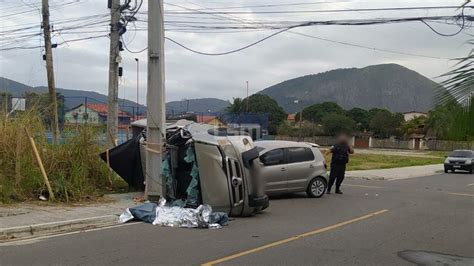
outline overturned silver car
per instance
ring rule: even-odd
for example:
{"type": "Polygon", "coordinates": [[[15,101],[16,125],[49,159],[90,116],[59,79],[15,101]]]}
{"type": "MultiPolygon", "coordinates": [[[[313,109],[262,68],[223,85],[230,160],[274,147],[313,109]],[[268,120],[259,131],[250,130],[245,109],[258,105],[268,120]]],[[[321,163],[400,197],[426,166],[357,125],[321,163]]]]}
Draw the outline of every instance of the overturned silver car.
{"type": "MultiPolygon", "coordinates": [[[[265,182],[251,171],[251,166],[258,157],[258,150],[254,145],[251,137],[205,124],[200,124],[186,120],[180,120],[174,123],[167,124],[166,133],[167,144],[166,151],[162,164],[162,174],[166,183],[165,199],[172,205],[178,206],[195,207],[201,204],[210,204],[215,211],[227,212],[230,216],[247,216],[258,212],[268,207],[268,198],[265,194],[265,182]]],[[[144,179],[146,140],[146,120],[135,121],[132,126],[135,137],[127,142],[112,149],[100,155],[105,161],[108,156],[110,167],[125,180],[130,186],[142,190],[144,186],[144,179]]]]}

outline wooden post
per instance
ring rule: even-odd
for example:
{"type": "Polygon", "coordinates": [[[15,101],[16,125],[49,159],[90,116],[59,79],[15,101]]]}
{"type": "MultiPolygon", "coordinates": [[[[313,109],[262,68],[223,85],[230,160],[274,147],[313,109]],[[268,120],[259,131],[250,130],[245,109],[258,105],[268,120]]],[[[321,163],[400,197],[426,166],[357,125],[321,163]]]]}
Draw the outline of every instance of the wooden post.
{"type": "Polygon", "coordinates": [[[55,197],[51,186],[43,164],[39,153],[38,151],[34,140],[29,133],[28,129],[25,126],[25,131],[27,136],[30,141],[35,157],[39,166],[40,170],[42,174],[49,193],[49,200],[55,201],[55,197]]]}
{"type": "MultiPolygon", "coordinates": [[[[20,162],[21,158],[20,155],[21,151],[21,147],[22,143],[21,144],[22,139],[20,134],[18,134],[16,141],[15,160],[15,182],[18,186],[22,178],[21,175],[21,166],[20,162]]],[[[20,129],[19,128],[18,133],[20,133],[19,131],[22,129],[20,129]]]]}
{"type": "Polygon", "coordinates": [[[109,172],[108,179],[111,187],[112,189],[113,183],[111,177],[113,173],[112,170],[112,168],[110,166],[110,162],[109,149],[107,149],[106,152],[106,159],[109,170],[109,172]]]}
{"type": "Polygon", "coordinates": [[[108,131],[109,137],[112,142],[113,147],[117,146],[117,140],[118,139],[114,138],[113,134],[109,129],[108,131]]]}

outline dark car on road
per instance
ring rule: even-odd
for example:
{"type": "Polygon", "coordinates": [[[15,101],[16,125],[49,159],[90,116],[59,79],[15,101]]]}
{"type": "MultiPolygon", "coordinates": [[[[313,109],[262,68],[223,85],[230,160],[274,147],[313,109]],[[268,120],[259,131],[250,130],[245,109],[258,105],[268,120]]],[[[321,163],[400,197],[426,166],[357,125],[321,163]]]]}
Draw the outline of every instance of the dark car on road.
{"type": "Polygon", "coordinates": [[[446,174],[449,171],[455,172],[455,170],[460,170],[467,171],[471,174],[473,173],[474,165],[474,151],[470,150],[453,150],[446,158],[444,164],[444,170],[446,174]]]}

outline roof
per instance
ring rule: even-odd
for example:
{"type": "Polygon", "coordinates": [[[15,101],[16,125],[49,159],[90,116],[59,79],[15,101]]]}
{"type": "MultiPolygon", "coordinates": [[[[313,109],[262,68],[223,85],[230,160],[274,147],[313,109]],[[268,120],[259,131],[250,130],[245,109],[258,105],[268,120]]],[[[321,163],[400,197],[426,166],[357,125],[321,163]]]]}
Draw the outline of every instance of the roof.
{"type": "MultiPolygon", "coordinates": [[[[108,114],[108,106],[109,105],[105,104],[87,103],[86,107],[91,110],[105,116],[108,114]]],[[[130,116],[126,113],[120,110],[119,109],[118,116],[123,117],[127,117],[130,116]]],[[[81,104],[77,106],[73,108],[72,109],[72,110],[84,105],[85,104],[81,104]]]]}
{"type": "Polygon", "coordinates": [[[255,146],[264,148],[265,149],[285,148],[288,147],[304,147],[308,148],[315,147],[316,144],[313,144],[305,142],[286,141],[280,140],[269,140],[265,141],[256,141],[254,142],[255,146]]]}
{"type": "Polygon", "coordinates": [[[418,114],[422,114],[427,115],[427,113],[426,112],[416,111],[409,111],[407,112],[402,113],[405,114],[414,114],[412,113],[418,114]]]}
{"type": "Polygon", "coordinates": [[[198,123],[206,123],[210,121],[215,118],[216,118],[216,116],[210,115],[197,115],[196,119],[198,123]]]}

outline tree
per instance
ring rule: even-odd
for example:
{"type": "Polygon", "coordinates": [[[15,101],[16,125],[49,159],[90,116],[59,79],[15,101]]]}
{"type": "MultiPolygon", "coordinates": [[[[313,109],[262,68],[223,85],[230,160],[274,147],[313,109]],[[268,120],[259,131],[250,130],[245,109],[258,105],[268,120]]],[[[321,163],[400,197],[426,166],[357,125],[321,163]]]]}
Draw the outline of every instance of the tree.
{"type": "Polygon", "coordinates": [[[474,112],[474,107],[472,104],[468,110],[454,100],[451,101],[436,107],[428,113],[428,117],[426,123],[427,135],[438,139],[453,140],[466,140],[473,139],[473,135],[472,131],[469,131],[469,125],[474,124],[473,114],[474,112]]]}
{"type": "Polygon", "coordinates": [[[347,111],[346,115],[356,122],[357,126],[358,131],[364,131],[369,129],[370,116],[369,111],[366,110],[361,108],[352,108],[351,110],[347,111]]]}
{"type": "Polygon", "coordinates": [[[393,114],[386,110],[382,110],[384,111],[379,111],[375,112],[375,113],[370,121],[370,129],[374,134],[375,136],[385,138],[392,136],[398,136],[400,132],[399,131],[401,124],[404,120],[403,115],[399,113],[393,114]]]}
{"type": "Polygon", "coordinates": [[[226,108],[226,112],[231,113],[239,113],[245,111],[242,98],[236,97],[238,98],[233,98],[233,103],[232,103],[226,108]]]}
{"type": "MultiPolygon", "coordinates": [[[[303,119],[306,120],[317,123],[321,122],[324,116],[331,113],[340,114],[344,114],[344,109],[337,104],[338,103],[330,102],[323,102],[323,103],[311,105],[303,109],[303,119]]],[[[295,117],[298,121],[300,116],[299,113],[298,113],[295,117]]]]}
{"type": "Polygon", "coordinates": [[[293,126],[287,123],[281,123],[281,124],[278,128],[277,134],[280,135],[284,136],[299,137],[310,137],[324,135],[324,131],[322,127],[322,126],[306,121],[302,123],[301,127],[299,126],[293,126]]]}
{"type": "MultiPolygon", "coordinates": [[[[448,129],[444,130],[443,135],[448,138],[454,140],[474,139],[474,64],[474,48],[467,57],[458,59],[457,67],[451,71],[441,76],[447,78],[438,89],[438,93],[435,97],[435,104],[437,107],[444,108],[442,106],[451,102],[459,103],[463,108],[456,110],[445,109],[445,111],[450,111],[449,115],[457,122],[453,122],[448,129]]],[[[474,40],[470,40],[468,43],[472,45],[474,44],[474,40]]],[[[464,5],[465,5],[471,1],[466,1],[464,5]]],[[[442,116],[438,112],[436,116],[442,116]]]]}
{"type": "MultiPolygon", "coordinates": [[[[255,94],[248,97],[249,113],[269,113],[269,124],[268,129],[270,134],[276,134],[279,126],[282,122],[286,120],[286,114],[282,107],[280,107],[276,101],[269,96],[261,94],[255,94]]],[[[227,112],[232,113],[244,113],[246,110],[247,98],[243,99],[239,98],[234,98],[234,102],[227,108],[227,112]]]]}
{"type": "Polygon", "coordinates": [[[400,129],[404,136],[407,137],[411,135],[412,134],[420,134],[424,135],[426,132],[426,122],[427,118],[424,116],[415,116],[414,118],[409,120],[402,123],[400,129]]]}
{"type": "Polygon", "coordinates": [[[322,123],[325,133],[329,135],[336,135],[340,133],[342,133],[351,134],[354,130],[356,127],[356,122],[350,118],[346,116],[339,114],[335,113],[332,113],[325,115],[322,120],[322,123]]]}

